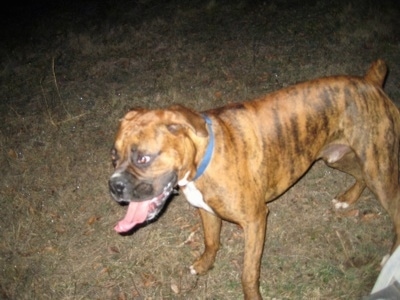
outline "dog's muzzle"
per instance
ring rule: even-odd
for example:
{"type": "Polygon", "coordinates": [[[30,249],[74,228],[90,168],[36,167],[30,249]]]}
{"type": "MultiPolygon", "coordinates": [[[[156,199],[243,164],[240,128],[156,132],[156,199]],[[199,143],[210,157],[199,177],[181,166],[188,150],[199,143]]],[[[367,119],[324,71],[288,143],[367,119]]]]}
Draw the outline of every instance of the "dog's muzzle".
{"type": "Polygon", "coordinates": [[[120,173],[116,172],[111,177],[109,181],[109,189],[111,194],[115,201],[121,203],[125,203],[129,202],[134,199],[134,201],[144,201],[155,194],[153,186],[151,182],[140,181],[136,179],[132,175],[127,172],[120,173]]]}
{"type": "Polygon", "coordinates": [[[127,172],[120,173],[116,172],[111,177],[109,181],[109,188],[112,196],[118,203],[129,203],[127,212],[124,218],[118,222],[114,229],[120,233],[129,231],[136,226],[136,225],[155,218],[160,212],[164,206],[172,192],[177,181],[177,177],[175,173],[168,173],[151,181],[142,181],[137,179],[132,175],[127,172]]]}

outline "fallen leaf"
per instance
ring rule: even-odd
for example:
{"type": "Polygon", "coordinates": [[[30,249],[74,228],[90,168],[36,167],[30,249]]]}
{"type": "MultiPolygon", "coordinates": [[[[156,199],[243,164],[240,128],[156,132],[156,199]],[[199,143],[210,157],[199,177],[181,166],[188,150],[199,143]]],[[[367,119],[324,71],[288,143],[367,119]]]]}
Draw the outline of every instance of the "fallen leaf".
{"type": "Polygon", "coordinates": [[[119,249],[115,246],[110,246],[108,249],[110,254],[116,253],[120,253],[119,249]]]}
{"type": "Polygon", "coordinates": [[[87,223],[88,225],[92,225],[93,224],[101,218],[96,216],[92,216],[88,219],[87,223]]]}
{"type": "Polygon", "coordinates": [[[140,294],[136,289],[134,290],[133,290],[131,294],[133,298],[141,296],[140,295],[140,294]]]}
{"type": "Polygon", "coordinates": [[[183,244],[185,245],[190,243],[193,242],[194,238],[196,232],[191,232],[187,238],[182,244],[183,246],[183,244]]]}
{"type": "Polygon", "coordinates": [[[360,212],[359,211],[358,209],[354,209],[352,210],[351,210],[344,212],[344,216],[349,217],[358,217],[360,212]]]}
{"type": "Polygon", "coordinates": [[[13,159],[17,159],[18,156],[15,150],[11,149],[9,149],[8,152],[8,156],[13,159]]]}
{"type": "Polygon", "coordinates": [[[223,94],[222,93],[221,91],[218,91],[214,93],[215,98],[217,99],[221,99],[223,94]]]}
{"type": "Polygon", "coordinates": [[[374,213],[366,213],[361,217],[361,221],[366,222],[370,221],[374,219],[378,218],[378,214],[374,213]]]}
{"type": "Polygon", "coordinates": [[[56,249],[53,247],[51,246],[47,246],[43,248],[43,252],[46,252],[51,253],[56,252],[56,249]]]}
{"type": "Polygon", "coordinates": [[[157,281],[155,276],[151,274],[147,273],[142,273],[144,274],[141,274],[143,285],[146,287],[150,287],[155,285],[157,281]]]}
{"type": "Polygon", "coordinates": [[[175,294],[179,294],[180,290],[178,286],[177,285],[173,283],[172,285],[171,283],[171,289],[175,294]]]}
{"type": "Polygon", "coordinates": [[[65,227],[61,226],[56,226],[55,229],[57,233],[62,234],[66,232],[66,231],[65,227]]]}

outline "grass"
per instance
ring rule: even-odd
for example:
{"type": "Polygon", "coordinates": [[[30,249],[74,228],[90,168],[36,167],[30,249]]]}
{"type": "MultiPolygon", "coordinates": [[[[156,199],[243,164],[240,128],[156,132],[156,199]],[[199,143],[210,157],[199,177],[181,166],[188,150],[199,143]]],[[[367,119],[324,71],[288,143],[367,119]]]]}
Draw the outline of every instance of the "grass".
{"type": "MultiPolygon", "coordinates": [[[[358,1],[350,2],[308,1],[299,5],[290,0],[250,4],[244,1],[208,1],[158,2],[146,0],[116,5],[105,0],[100,4],[85,2],[78,6],[50,4],[37,18],[3,18],[6,27],[2,34],[0,80],[0,164],[2,172],[0,185],[0,299],[239,299],[242,295],[240,280],[243,251],[243,234],[236,225],[224,223],[221,249],[213,269],[205,275],[197,277],[189,274],[188,267],[204,248],[199,216],[181,195],[174,198],[163,215],[155,222],[143,227],[130,236],[120,236],[111,229],[125,212],[126,207],[120,207],[109,198],[107,181],[112,171],[109,154],[119,119],[131,107],[161,107],[179,103],[201,110],[248,99],[300,81],[320,76],[343,73],[361,75],[378,56],[388,62],[390,70],[385,89],[394,101],[400,100],[399,10],[395,5],[358,1]]],[[[262,263],[261,290],[265,299],[357,299],[369,293],[379,273],[379,261],[390,248],[393,237],[389,218],[369,192],[365,192],[357,205],[346,212],[335,212],[329,202],[339,190],[351,184],[350,178],[317,162],[308,174],[278,200],[270,204],[267,238],[262,263]]]]}

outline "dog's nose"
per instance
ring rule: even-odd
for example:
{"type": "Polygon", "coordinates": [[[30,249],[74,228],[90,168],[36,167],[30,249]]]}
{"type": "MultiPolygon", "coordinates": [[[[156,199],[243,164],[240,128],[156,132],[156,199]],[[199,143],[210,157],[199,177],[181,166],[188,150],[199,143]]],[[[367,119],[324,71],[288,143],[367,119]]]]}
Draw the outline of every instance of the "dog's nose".
{"type": "Polygon", "coordinates": [[[125,186],[123,182],[116,182],[116,183],[112,185],[112,191],[117,194],[120,195],[122,195],[125,188],[125,186]]]}
{"type": "Polygon", "coordinates": [[[122,181],[121,178],[113,178],[109,180],[109,188],[111,193],[117,198],[122,198],[123,195],[126,188],[126,185],[123,179],[122,181]]]}

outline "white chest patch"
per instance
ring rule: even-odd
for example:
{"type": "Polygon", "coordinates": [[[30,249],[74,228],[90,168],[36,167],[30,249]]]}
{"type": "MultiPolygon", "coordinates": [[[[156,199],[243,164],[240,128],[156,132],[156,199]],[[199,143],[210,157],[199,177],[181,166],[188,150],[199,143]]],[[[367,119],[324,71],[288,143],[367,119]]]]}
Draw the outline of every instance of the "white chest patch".
{"type": "Polygon", "coordinates": [[[198,208],[201,208],[213,214],[215,214],[211,207],[208,206],[204,201],[202,193],[197,189],[194,183],[195,182],[189,182],[183,187],[182,188],[183,192],[188,202],[192,205],[198,208]]]}

